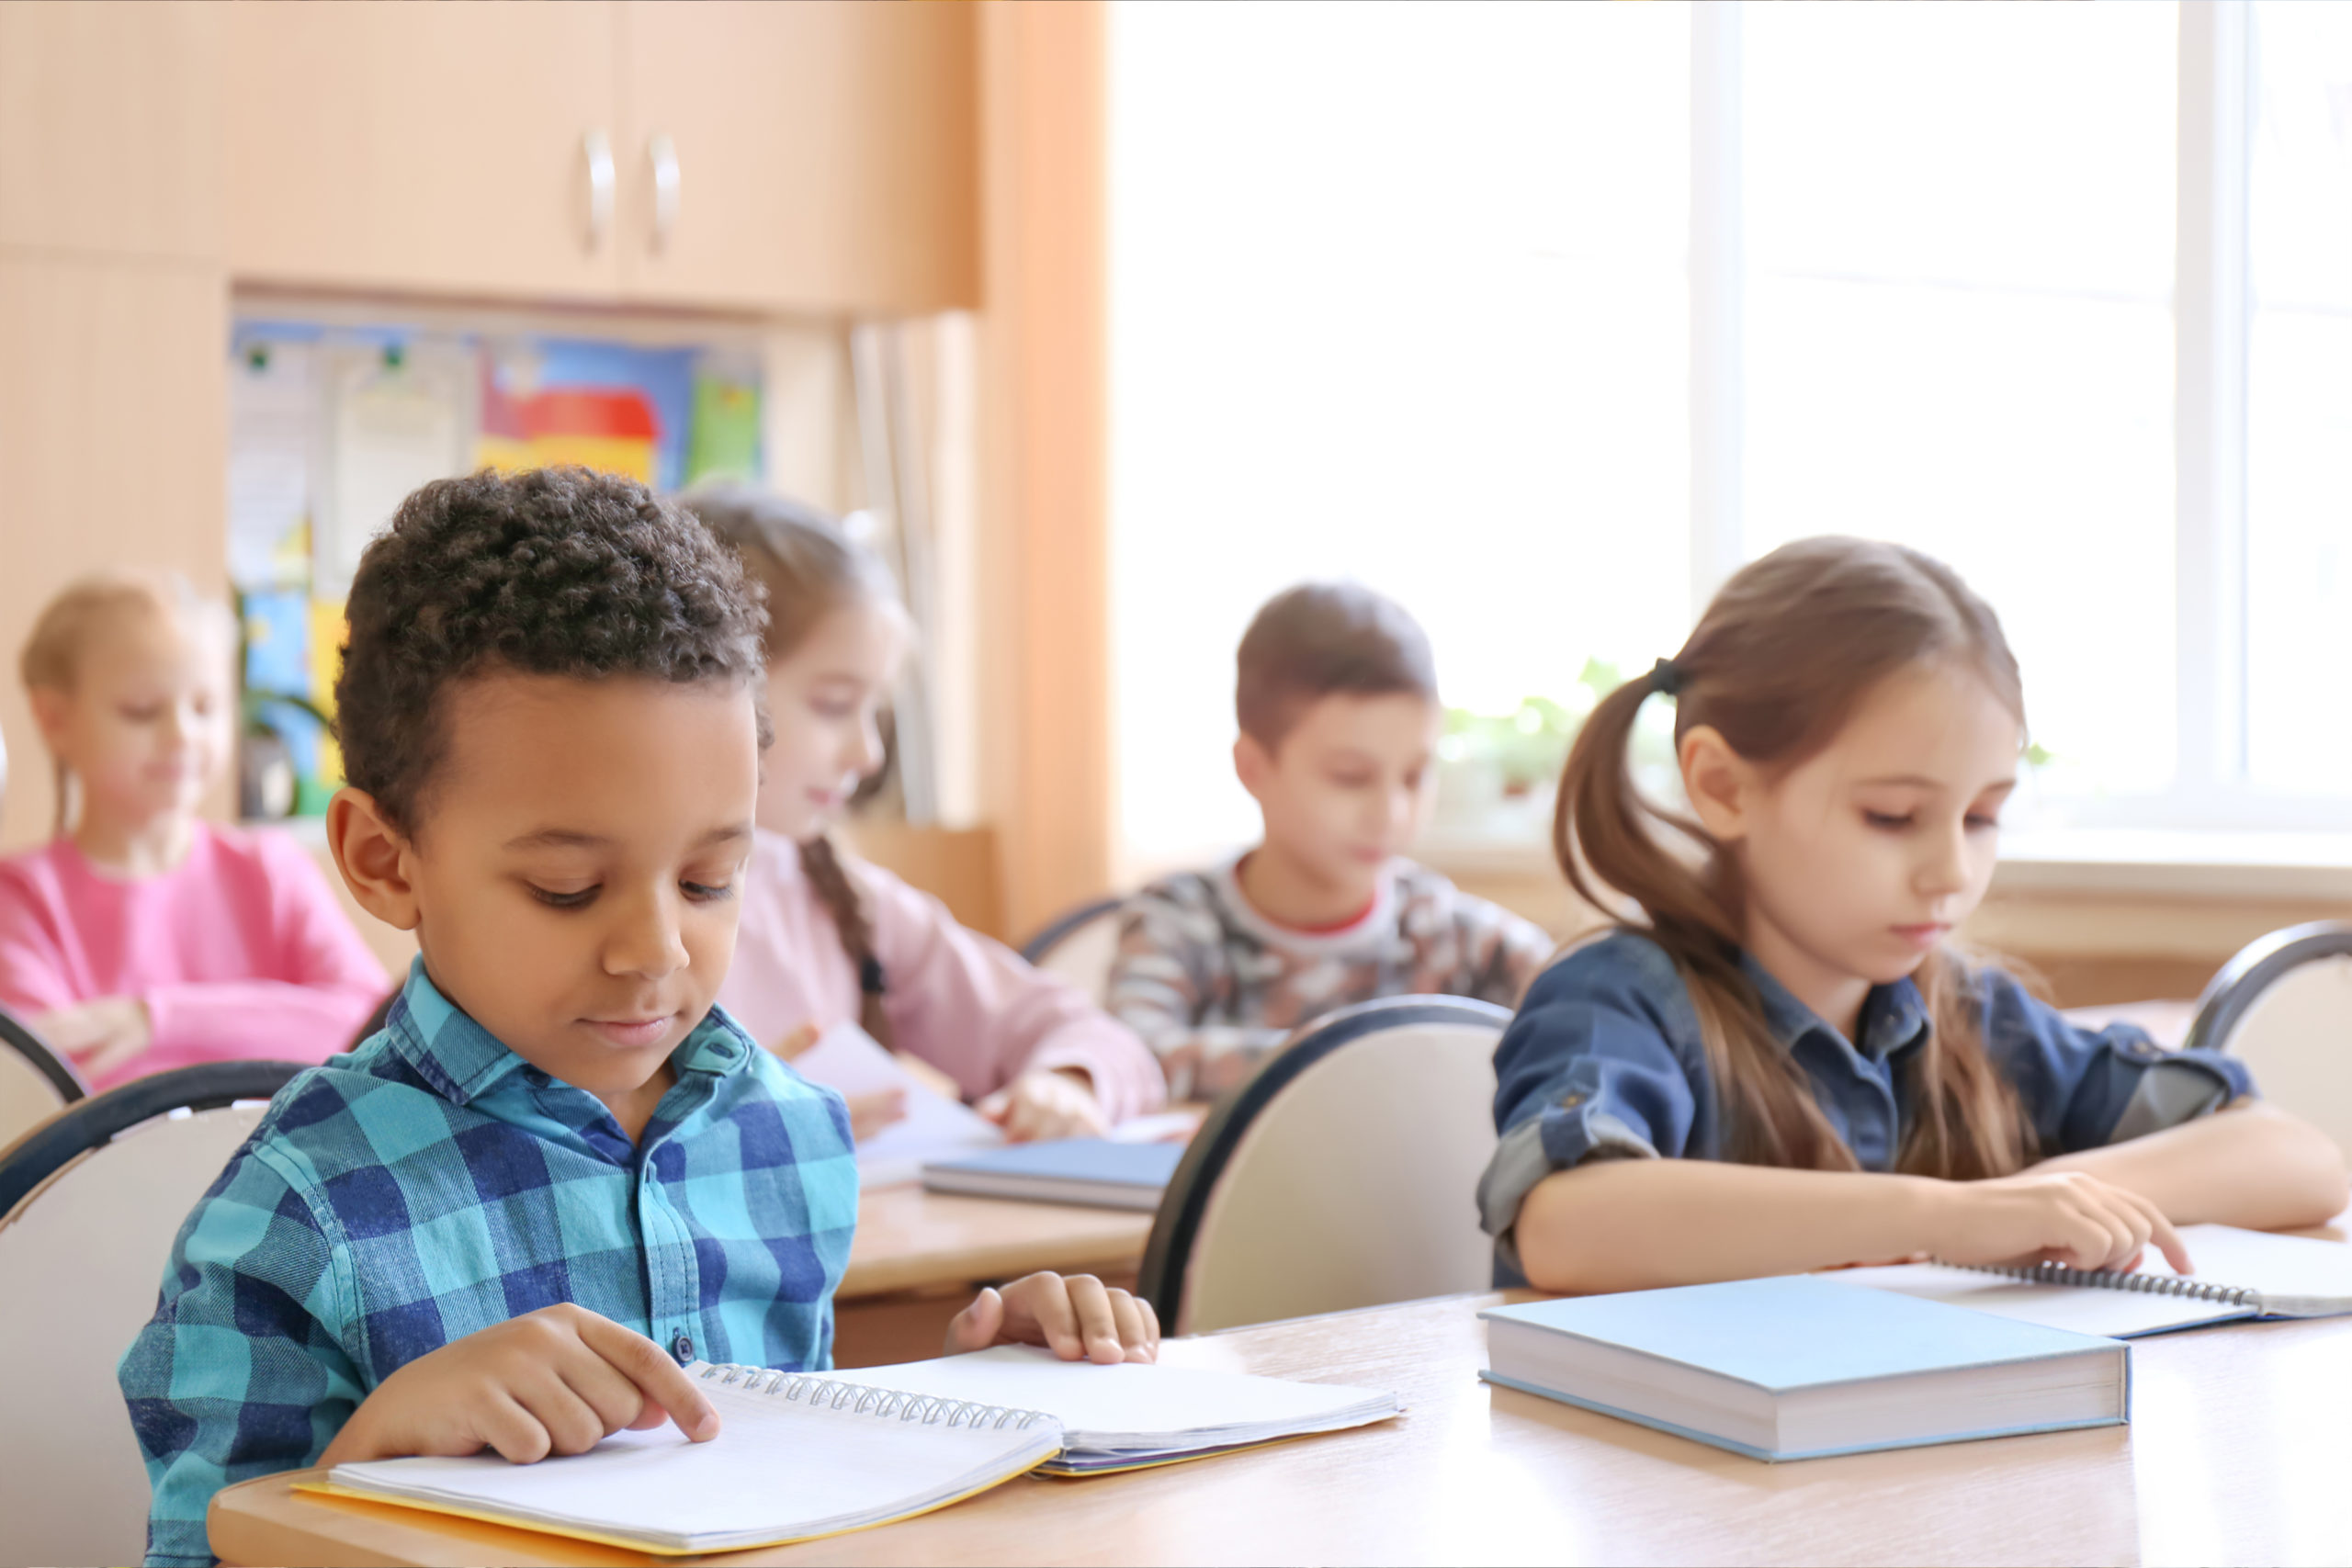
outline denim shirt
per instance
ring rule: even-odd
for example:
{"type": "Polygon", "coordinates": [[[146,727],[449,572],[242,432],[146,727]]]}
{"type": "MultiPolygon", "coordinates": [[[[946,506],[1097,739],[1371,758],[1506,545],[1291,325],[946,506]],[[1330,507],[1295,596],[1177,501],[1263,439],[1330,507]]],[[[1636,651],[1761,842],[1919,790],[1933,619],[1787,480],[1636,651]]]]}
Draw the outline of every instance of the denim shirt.
{"type": "Polygon", "coordinates": [[[165,1267],[157,1311],[120,1360],[118,1375],[153,1483],[148,1562],[209,1564],[205,1516],[211,1495],[237,1480],[313,1464],[363,1398],[408,1361],[480,1330],[555,1303],[572,1302],[653,1338],[676,1356],[806,1371],[830,1366],[833,1291],[845,1269],[858,1195],[845,1106],[831,1091],[806,1083],[715,1008],[669,1055],[675,1078],[634,1145],[600,1100],[526,1063],[440,993],[417,961],[380,1033],[288,1084],[183,1225],[165,1267]]]}
{"type": "MultiPolygon", "coordinates": [[[[1483,1226],[1497,1239],[1502,1279],[1518,1271],[1511,1232],[1525,1195],[1547,1175],[1597,1157],[1724,1157],[1726,1137],[1695,1010],[1684,980],[1664,950],[1644,933],[1624,929],[1571,952],[1535,979],[1497,1049],[1495,1118],[1502,1141],[1478,1188],[1483,1226]]],[[[2126,1024],[2094,1032],[2074,1026],[1998,969],[1975,974],[1989,1058],[2013,1089],[2040,1150],[2049,1156],[2118,1143],[2190,1120],[2253,1090],[2244,1064],[2209,1050],[2168,1052],[2126,1024]]],[[[1866,1171],[1891,1172],[1909,1127],[1908,1065],[1929,1036],[1929,1019],[1918,989],[1908,978],[1871,990],[1860,1013],[1858,1042],[1848,1041],[1744,953],[1771,1036],[1802,1071],[1827,1121],[1866,1171]]]]}

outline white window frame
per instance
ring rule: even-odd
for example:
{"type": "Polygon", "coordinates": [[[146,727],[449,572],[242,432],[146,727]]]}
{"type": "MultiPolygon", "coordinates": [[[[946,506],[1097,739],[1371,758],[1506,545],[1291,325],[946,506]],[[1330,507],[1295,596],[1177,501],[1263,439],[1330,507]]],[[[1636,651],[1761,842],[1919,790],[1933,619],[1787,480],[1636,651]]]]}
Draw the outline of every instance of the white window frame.
{"type": "MultiPolygon", "coordinates": [[[[2247,345],[2250,317],[2247,208],[2251,103],[2248,0],[2179,0],[2177,180],[2175,508],[2177,750],[2173,787],[2159,795],[2066,806],[2081,834],[2041,834],[2045,849],[2061,838],[2130,829],[2143,856],[2158,847],[2150,831],[2210,840],[2200,851],[2176,841],[2165,858],[2244,858],[2219,847],[2220,836],[2259,829],[2352,835],[2352,796],[2285,796],[2255,791],[2245,780],[2247,345]]],[[[1690,354],[1691,616],[1696,619],[1724,579],[1743,562],[1744,253],[1742,6],[1702,4],[1691,6],[1690,354]]],[[[2352,837],[2330,853],[2352,864],[2352,837]]],[[[2118,618],[2128,636],[2128,607],[2118,618]]]]}

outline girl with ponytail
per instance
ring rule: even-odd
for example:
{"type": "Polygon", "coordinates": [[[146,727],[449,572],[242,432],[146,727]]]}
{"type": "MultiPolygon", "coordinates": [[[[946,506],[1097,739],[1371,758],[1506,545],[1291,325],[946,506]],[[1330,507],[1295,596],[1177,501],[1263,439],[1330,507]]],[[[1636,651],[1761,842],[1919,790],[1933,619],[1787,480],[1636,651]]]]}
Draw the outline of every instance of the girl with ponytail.
{"type": "Polygon", "coordinates": [[[2189,1268],[2176,1225],[2214,1220],[2265,1229],[2323,1223],[2346,1206],[2346,1171],[2335,1145],[2304,1122],[2254,1101],[2244,1066],[2213,1052],[2166,1052],[2128,1025],[2093,1032],[2071,1025],[2002,971],[1966,959],[1950,939],[1985,892],[2025,737],[2020,675],[1992,609],[1943,564],[1896,545],[1818,537],[1784,546],[1733,576],[1679,652],[1602,700],[1580,731],[1561,779],[1554,840],[1562,868],[1577,891],[1625,923],[1563,957],[1533,983],[1497,1053],[1498,1150],[1479,1188],[1483,1218],[1503,1261],[1550,1291],[1595,1292],[1694,1283],[1928,1254],[1961,1263],[2049,1258],[2086,1269],[2129,1268],[2149,1244],[2189,1268]],[[1670,701],[1687,814],[1644,798],[1627,769],[1636,715],[1653,698],[1670,701]]]}
{"type": "MultiPolygon", "coordinates": [[[[780,498],[729,485],[695,490],[679,500],[737,552],[765,594],[768,699],[776,739],[764,760],[755,852],[745,878],[737,953],[718,1000],[757,1037],[788,1056],[831,1025],[854,1021],[881,1043],[930,1063],[1016,1140],[1090,1135],[1162,1104],[1165,1082],[1148,1047],[1065,981],[1030,966],[1005,947],[960,926],[940,903],[884,871],[843,853],[827,831],[858,785],[884,762],[876,722],[912,631],[886,566],[820,512],[780,498]]],[[[852,1102],[854,1132],[864,1137],[898,1116],[896,1105],[852,1102]]]]}

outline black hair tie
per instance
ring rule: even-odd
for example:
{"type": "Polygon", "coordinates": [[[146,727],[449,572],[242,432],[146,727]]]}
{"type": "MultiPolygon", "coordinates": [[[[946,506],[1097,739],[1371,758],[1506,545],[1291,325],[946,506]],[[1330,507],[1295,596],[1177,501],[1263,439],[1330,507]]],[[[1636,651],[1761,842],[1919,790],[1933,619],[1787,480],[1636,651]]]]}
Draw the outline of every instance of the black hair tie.
{"type": "Polygon", "coordinates": [[[1650,690],[1655,693],[1670,696],[1677,694],[1686,683],[1686,673],[1672,659],[1661,658],[1656,661],[1648,677],[1650,690]]]}
{"type": "Polygon", "coordinates": [[[876,957],[869,953],[862,957],[859,966],[860,987],[863,993],[871,996],[881,996],[887,989],[883,967],[876,957]]]}

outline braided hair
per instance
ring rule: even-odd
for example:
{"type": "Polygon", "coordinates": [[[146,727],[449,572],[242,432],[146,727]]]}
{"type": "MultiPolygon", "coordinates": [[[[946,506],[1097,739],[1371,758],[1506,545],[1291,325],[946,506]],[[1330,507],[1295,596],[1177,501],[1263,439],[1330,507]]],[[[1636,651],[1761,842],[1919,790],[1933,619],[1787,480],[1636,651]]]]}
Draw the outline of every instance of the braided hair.
{"type": "MultiPolygon", "coordinates": [[[[764,656],[770,665],[788,656],[831,612],[848,604],[877,604],[903,614],[897,586],[881,558],[849,537],[832,517],[805,503],[734,483],[697,486],[678,500],[741,558],[747,574],[765,590],[767,615],[763,637],[764,656]]],[[[875,951],[871,918],[842,856],[830,836],[820,833],[797,846],[803,873],[833,921],[843,948],[859,976],[862,1028],[888,1049],[895,1043],[885,1006],[888,978],[875,951]]]]}

